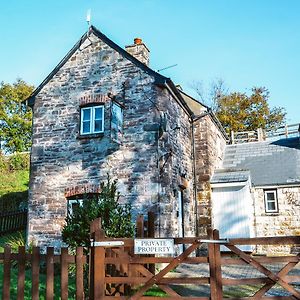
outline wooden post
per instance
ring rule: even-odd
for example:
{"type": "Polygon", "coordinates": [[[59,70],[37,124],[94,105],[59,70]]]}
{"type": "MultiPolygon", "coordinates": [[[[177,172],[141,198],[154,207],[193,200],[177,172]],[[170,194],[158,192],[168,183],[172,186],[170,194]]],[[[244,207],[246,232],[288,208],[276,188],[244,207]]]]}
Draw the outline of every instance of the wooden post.
{"type": "MultiPolygon", "coordinates": [[[[214,244],[212,243],[208,243],[208,258],[209,262],[210,278],[209,283],[210,281],[210,299],[213,300],[218,300],[217,295],[216,273],[216,268],[215,266],[216,262],[215,257],[214,244]]],[[[209,239],[212,240],[213,240],[213,232],[211,228],[210,227],[207,231],[209,239]]]]}
{"type": "Polygon", "coordinates": [[[83,247],[80,247],[76,248],[76,255],[75,259],[76,265],[76,300],[84,300],[84,292],[83,279],[84,281],[83,272],[84,272],[83,265],[83,247]]]}
{"type": "Polygon", "coordinates": [[[4,263],[3,272],[3,282],[2,299],[10,299],[10,279],[11,275],[10,271],[11,265],[11,247],[6,245],[4,248],[4,258],[3,265],[4,263]]]}
{"type": "Polygon", "coordinates": [[[144,236],[144,217],[143,215],[139,215],[137,218],[136,223],[136,236],[139,238],[143,238],[144,236]]]}
{"type": "Polygon", "coordinates": [[[26,247],[22,246],[18,248],[18,275],[17,294],[17,299],[19,300],[23,300],[24,298],[25,279],[25,254],[25,248],[26,247]]]}
{"type": "MultiPolygon", "coordinates": [[[[148,214],[147,231],[147,236],[150,238],[154,238],[155,232],[155,216],[154,212],[149,211],[148,214]]],[[[155,264],[149,264],[148,268],[151,273],[154,274],[155,274],[155,264]]],[[[155,255],[148,255],[151,257],[155,257],[155,255]]]]}
{"type": "Polygon", "coordinates": [[[231,143],[234,144],[235,143],[234,132],[235,131],[231,131],[231,143]]]}
{"type": "MultiPolygon", "coordinates": [[[[105,266],[104,262],[105,258],[105,249],[102,247],[95,247],[91,246],[90,255],[90,299],[97,300],[102,300],[105,295],[106,286],[105,285],[105,266]]],[[[104,232],[101,227],[101,218],[96,218],[91,224],[90,228],[91,236],[92,240],[96,242],[105,237],[104,232]]]]}
{"type": "Polygon", "coordinates": [[[68,248],[61,248],[60,264],[61,266],[61,300],[68,300],[68,259],[68,248]]]}
{"type": "Polygon", "coordinates": [[[54,248],[52,247],[47,247],[46,260],[46,300],[53,300],[54,294],[54,248]]]}
{"type": "MultiPolygon", "coordinates": [[[[221,258],[220,245],[216,243],[214,245],[214,252],[215,266],[216,286],[216,295],[218,300],[222,300],[223,298],[223,292],[222,277],[221,262],[221,258]]],[[[220,239],[219,235],[219,231],[215,229],[214,231],[213,229],[213,238],[214,240],[218,240],[220,239]]]]}
{"type": "Polygon", "coordinates": [[[32,289],[31,294],[32,300],[38,300],[39,298],[39,278],[40,260],[40,248],[38,247],[33,247],[32,252],[31,258],[32,268],[32,289]]]}

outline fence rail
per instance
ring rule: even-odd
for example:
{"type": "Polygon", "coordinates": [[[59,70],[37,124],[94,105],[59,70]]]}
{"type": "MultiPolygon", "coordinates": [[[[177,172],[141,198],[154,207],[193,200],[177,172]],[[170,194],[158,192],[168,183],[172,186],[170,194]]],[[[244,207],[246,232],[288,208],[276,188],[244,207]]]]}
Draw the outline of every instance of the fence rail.
{"type": "Polygon", "coordinates": [[[231,134],[231,142],[232,144],[236,144],[261,141],[267,140],[271,140],[280,137],[290,138],[291,137],[296,137],[300,135],[300,123],[295,123],[297,124],[291,124],[278,127],[276,130],[267,130],[267,131],[260,128],[256,130],[250,131],[236,132],[232,131],[231,134]]]}
{"type": "Polygon", "coordinates": [[[27,210],[21,210],[19,211],[15,211],[3,213],[0,214],[0,236],[4,234],[14,232],[16,231],[25,229],[27,224],[27,210]]]}
{"type": "MultiPolygon", "coordinates": [[[[300,245],[300,236],[264,237],[250,238],[220,239],[218,230],[210,230],[208,236],[194,237],[172,238],[177,246],[184,244],[183,248],[177,247],[178,255],[168,256],[140,255],[134,254],[134,238],[107,238],[100,227],[101,221],[97,219],[91,223],[91,237],[94,242],[107,242],[102,246],[91,247],[88,255],[84,255],[84,249],[80,247],[76,249],[76,253],[70,254],[67,248],[61,248],[60,253],[54,253],[54,247],[48,247],[45,253],[41,253],[39,247],[34,247],[30,253],[25,253],[25,247],[19,247],[18,253],[12,253],[10,246],[5,246],[4,253],[0,253],[0,266],[3,270],[2,295],[3,300],[14,299],[23,300],[25,294],[30,293],[30,299],[36,300],[42,298],[51,300],[59,298],[63,300],[69,299],[112,300],[122,299],[135,300],[159,300],[159,296],[146,296],[145,292],[150,289],[154,284],[165,293],[164,299],[222,300],[224,291],[227,287],[254,286],[255,292],[252,296],[235,296],[227,300],[248,299],[300,299],[300,272],[289,273],[300,261],[300,252],[294,255],[271,257],[251,255],[239,249],[239,245],[300,245]],[[249,266],[259,272],[260,276],[242,276],[233,278],[224,275],[222,269],[226,266],[249,266]],[[180,274],[175,277],[167,275],[181,265],[194,265],[198,268],[203,264],[207,270],[205,274],[180,274]],[[188,285],[200,286],[205,285],[209,290],[209,295],[199,295],[191,297],[187,294],[181,296],[181,288],[188,285]],[[290,295],[265,295],[275,284],[280,286],[290,295]],[[196,256],[197,248],[206,245],[207,253],[201,252],[203,256],[196,256]],[[221,245],[228,248],[231,252],[222,253],[220,249],[221,245]],[[280,270],[276,271],[269,265],[280,264],[280,270]],[[70,270],[72,270],[73,278],[71,290],[70,270]],[[118,241],[117,246],[108,241],[118,241]],[[42,279],[46,288],[41,289],[42,279]],[[16,291],[12,296],[13,283],[16,291]],[[28,280],[30,280],[30,291],[28,291],[28,280]],[[59,292],[56,286],[59,279],[59,292]],[[89,283],[85,284],[88,277],[89,283]]],[[[141,215],[137,222],[137,235],[141,238],[152,239],[154,226],[153,215],[149,213],[147,223],[141,215]]]]}
{"type": "MultiPolygon", "coordinates": [[[[101,267],[97,269],[97,278],[94,282],[93,288],[95,292],[93,300],[115,300],[120,299],[139,300],[150,300],[161,299],[156,296],[145,296],[145,292],[155,284],[165,293],[164,299],[182,299],[221,300],[225,289],[229,287],[238,290],[240,286],[252,286],[255,294],[245,297],[235,296],[227,299],[233,300],[240,299],[300,299],[300,293],[294,285],[296,281],[300,285],[300,274],[294,275],[288,274],[300,261],[300,253],[293,256],[268,257],[251,255],[239,249],[239,245],[294,245],[300,244],[300,236],[274,237],[242,238],[226,240],[219,238],[219,232],[215,229],[206,237],[174,238],[175,245],[186,244],[185,250],[177,255],[170,257],[144,257],[133,253],[134,239],[117,239],[124,244],[120,247],[98,247],[93,254],[95,260],[101,262],[101,267]],[[194,265],[198,267],[204,264],[209,267],[207,274],[191,275],[183,274],[179,277],[168,276],[169,272],[181,264],[194,265]],[[222,268],[226,266],[230,267],[242,265],[255,269],[260,275],[243,277],[235,278],[226,277],[222,273],[222,268]],[[208,286],[210,291],[209,296],[201,294],[196,297],[189,297],[185,291],[185,296],[181,295],[181,288],[177,287],[186,285],[208,286]],[[273,296],[265,295],[275,284],[279,284],[290,296],[285,294],[273,296]],[[197,257],[189,255],[204,244],[207,244],[208,251],[206,255],[197,257]],[[148,270],[148,265],[164,264],[160,271],[153,273],[148,270]],[[231,253],[221,253],[220,245],[228,248],[231,253]],[[281,264],[281,269],[277,272],[271,267],[275,264],[281,264]]],[[[100,242],[116,241],[116,239],[106,238],[98,236],[100,242]]]]}

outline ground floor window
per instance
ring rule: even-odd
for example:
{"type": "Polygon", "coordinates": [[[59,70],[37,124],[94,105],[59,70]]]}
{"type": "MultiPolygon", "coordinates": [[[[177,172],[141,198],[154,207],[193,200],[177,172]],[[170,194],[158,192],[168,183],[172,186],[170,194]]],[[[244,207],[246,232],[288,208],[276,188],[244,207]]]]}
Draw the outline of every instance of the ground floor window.
{"type": "Polygon", "coordinates": [[[264,194],[265,208],[266,213],[277,213],[278,211],[278,203],[277,194],[277,190],[264,190],[264,194]]]}
{"type": "Polygon", "coordinates": [[[84,201],[88,201],[96,198],[98,194],[93,193],[89,193],[91,194],[78,195],[70,197],[67,198],[67,211],[68,215],[72,215],[75,209],[81,206],[82,206],[84,201]]]}

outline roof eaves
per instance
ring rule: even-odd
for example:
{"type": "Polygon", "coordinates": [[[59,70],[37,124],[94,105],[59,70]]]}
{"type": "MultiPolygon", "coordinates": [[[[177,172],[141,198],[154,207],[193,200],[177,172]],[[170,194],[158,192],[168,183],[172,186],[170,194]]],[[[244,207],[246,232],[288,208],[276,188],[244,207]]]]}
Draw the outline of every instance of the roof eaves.
{"type": "Polygon", "coordinates": [[[209,109],[210,109],[208,106],[201,102],[202,101],[197,100],[182,90],[179,90],[179,92],[190,98],[192,100],[196,102],[197,103],[201,104],[204,108],[209,109]]]}
{"type": "Polygon", "coordinates": [[[181,103],[185,110],[188,115],[192,118],[194,115],[194,114],[185,101],[173,82],[170,78],[167,78],[167,81],[165,85],[167,85],[171,90],[180,103],[181,103]]]}

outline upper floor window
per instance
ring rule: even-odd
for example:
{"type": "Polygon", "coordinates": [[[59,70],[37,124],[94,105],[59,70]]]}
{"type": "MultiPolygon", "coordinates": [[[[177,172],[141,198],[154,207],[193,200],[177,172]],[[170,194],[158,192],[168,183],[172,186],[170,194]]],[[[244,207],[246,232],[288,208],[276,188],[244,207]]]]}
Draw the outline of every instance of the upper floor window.
{"type": "Polygon", "coordinates": [[[95,106],[81,107],[81,114],[80,133],[82,135],[90,134],[103,133],[104,131],[104,105],[99,105],[95,106]]]}
{"type": "Polygon", "coordinates": [[[277,213],[278,211],[278,206],[277,191],[275,190],[265,190],[264,192],[265,210],[268,213],[277,213]]]}

